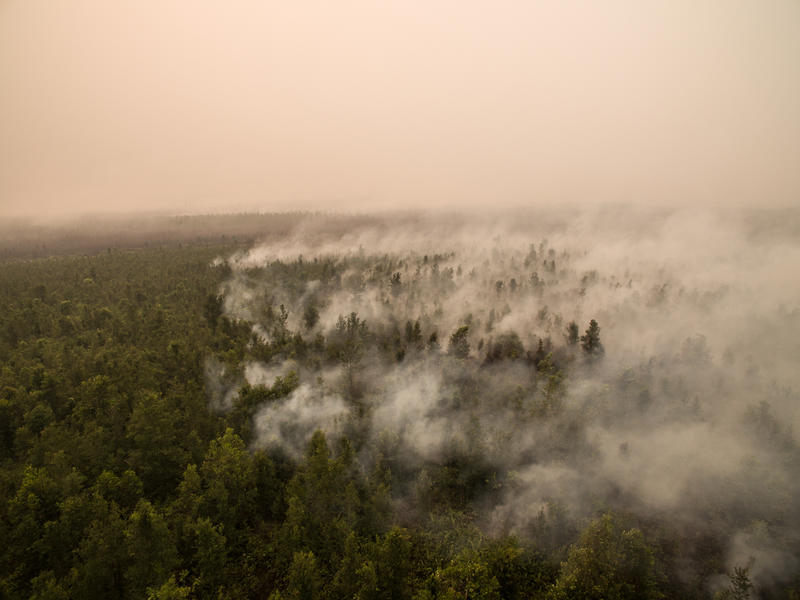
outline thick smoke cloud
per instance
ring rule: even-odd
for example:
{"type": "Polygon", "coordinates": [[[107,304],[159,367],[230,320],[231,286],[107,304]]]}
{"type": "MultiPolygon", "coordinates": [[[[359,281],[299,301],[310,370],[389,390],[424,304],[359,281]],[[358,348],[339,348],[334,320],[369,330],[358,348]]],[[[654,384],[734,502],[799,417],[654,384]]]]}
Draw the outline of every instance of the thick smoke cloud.
{"type": "Polygon", "coordinates": [[[335,435],[358,430],[360,460],[368,470],[381,454],[394,456],[411,483],[393,490],[398,505],[421,511],[427,468],[455,459],[501,475],[473,505],[488,533],[529,535],[540,516],[558,505],[577,521],[604,506],[667,519],[680,530],[710,529],[727,540],[730,566],[749,564],[756,585],[777,581],[795,566],[790,547],[800,530],[799,450],[791,432],[800,424],[797,399],[800,316],[800,284],[792,270],[800,261],[800,240],[739,213],[628,211],[621,210],[541,216],[523,213],[507,220],[494,217],[420,218],[407,216],[344,232],[300,228],[288,237],[228,258],[233,273],[222,289],[228,317],[246,321],[268,341],[287,329],[312,341],[318,334],[335,341],[341,317],[355,312],[376,339],[395,339],[403,354],[379,353],[368,337],[352,371],[333,360],[315,369],[277,357],[273,364],[244,366],[247,382],[269,386],[271,379],[294,368],[302,384],[288,397],[262,407],[255,417],[256,447],[280,444],[297,458],[317,427],[335,435]],[[599,322],[604,355],[593,358],[568,341],[568,323],[576,322],[582,335],[591,318],[599,322]],[[449,335],[466,324],[469,355],[465,360],[447,352],[449,335]],[[303,263],[326,275],[303,283],[291,278],[292,266],[303,263]],[[304,312],[310,304],[318,309],[319,322],[304,325],[304,312]],[[784,522],[788,533],[777,536],[763,522],[784,522]],[[286,312],[276,330],[277,306],[286,312]]]}
{"type": "Polygon", "coordinates": [[[284,399],[278,400],[263,407],[259,410],[254,419],[258,445],[263,446],[278,445],[294,458],[301,457],[313,432],[320,429],[330,434],[338,434],[344,420],[349,414],[349,408],[341,397],[334,394],[324,395],[308,384],[303,384],[284,399]]]}

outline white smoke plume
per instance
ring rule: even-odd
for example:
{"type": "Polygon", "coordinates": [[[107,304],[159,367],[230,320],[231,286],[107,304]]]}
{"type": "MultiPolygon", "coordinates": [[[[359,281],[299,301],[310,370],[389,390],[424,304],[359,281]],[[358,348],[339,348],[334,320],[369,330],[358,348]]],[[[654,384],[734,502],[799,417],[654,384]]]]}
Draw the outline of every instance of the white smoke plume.
{"type": "MultiPolygon", "coordinates": [[[[346,231],[327,230],[319,223],[229,258],[232,275],[223,288],[227,316],[263,329],[265,344],[286,328],[312,344],[318,334],[335,341],[339,318],[355,312],[376,340],[395,340],[395,350],[379,350],[369,338],[349,372],[330,354],[314,367],[292,363],[302,383],[292,395],[261,408],[255,417],[257,446],[279,444],[297,458],[316,427],[338,436],[348,424],[362,431],[361,459],[369,466],[379,445],[396,458],[392,470],[419,481],[397,485],[396,494],[415,494],[431,467],[449,460],[466,460],[480,480],[485,468],[499,477],[474,504],[489,532],[526,534],[544,507],[558,504],[576,519],[608,506],[668,517],[678,528],[716,527],[727,536],[732,563],[740,564],[749,547],[756,558],[753,579],[765,586],[789,571],[786,540],[741,537],[748,524],[780,519],[794,536],[800,532],[798,450],[791,432],[800,426],[800,372],[795,368],[800,346],[800,281],[793,273],[800,260],[800,237],[781,215],[617,209],[544,215],[522,214],[510,217],[389,216],[346,231]],[[567,325],[574,320],[583,335],[590,319],[597,319],[605,353],[600,360],[586,360],[579,344],[567,344],[567,325]],[[468,359],[447,356],[449,335],[467,324],[468,359]],[[704,514],[730,514],[737,525],[704,523],[704,514]],[[307,328],[304,314],[310,305],[316,309],[319,322],[307,328]],[[287,313],[283,326],[274,319],[280,305],[287,313]],[[547,367],[537,352],[550,355],[554,368],[547,367]]],[[[247,363],[245,371],[249,383],[267,385],[284,370],[247,363]]]]}
{"type": "Polygon", "coordinates": [[[277,400],[262,407],[254,417],[258,447],[267,447],[273,445],[279,446],[295,459],[299,459],[303,454],[314,431],[320,429],[334,435],[340,432],[344,422],[349,413],[349,408],[340,396],[322,394],[307,384],[302,384],[286,398],[277,400]]]}
{"type": "Polygon", "coordinates": [[[234,382],[227,380],[225,367],[221,362],[212,356],[208,356],[204,361],[204,371],[209,407],[212,411],[221,412],[227,412],[233,405],[234,400],[238,392],[238,382],[234,382]]]}

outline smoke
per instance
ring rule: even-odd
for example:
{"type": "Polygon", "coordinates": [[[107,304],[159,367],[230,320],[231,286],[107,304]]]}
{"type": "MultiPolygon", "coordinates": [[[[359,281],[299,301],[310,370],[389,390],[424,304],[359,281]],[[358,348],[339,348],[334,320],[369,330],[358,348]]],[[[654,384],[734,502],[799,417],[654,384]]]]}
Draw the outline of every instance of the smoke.
{"type": "Polygon", "coordinates": [[[396,368],[384,379],[384,395],[374,401],[374,410],[372,416],[372,429],[379,434],[387,431],[397,436],[406,451],[412,452],[417,460],[430,461],[440,460],[444,454],[445,448],[457,440],[463,442],[467,441],[464,437],[465,428],[460,415],[452,409],[447,400],[448,393],[440,374],[422,369],[416,365],[396,368]]]}
{"type": "Polygon", "coordinates": [[[265,405],[255,414],[256,447],[278,444],[298,458],[315,428],[337,435],[347,430],[360,432],[356,451],[367,470],[378,458],[392,460],[393,490],[398,503],[424,505],[430,474],[455,463],[478,490],[467,498],[488,532],[528,535],[544,510],[557,505],[575,521],[608,507],[661,518],[678,530],[707,529],[727,543],[730,566],[752,564],[753,582],[762,587],[779,582],[796,566],[791,557],[800,533],[798,449],[791,431],[799,425],[796,358],[800,353],[800,282],[793,274],[793,265],[800,264],[800,240],[790,232],[779,236],[768,219],[756,228],[748,213],[595,209],[542,215],[519,213],[508,219],[483,216],[391,216],[344,231],[327,230],[318,222],[229,258],[231,278],[223,287],[227,317],[251,323],[278,352],[276,368],[250,362],[243,367],[248,383],[266,385],[290,368],[300,373],[301,385],[288,397],[265,405]],[[287,367],[281,352],[281,327],[301,335],[309,346],[320,332],[331,346],[287,367]],[[568,340],[568,325],[574,321],[583,335],[590,319],[598,320],[604,355],[592,357],[568,340]],[[342,332],[339,317],[353,313],[366,322],[366,333],[355,341],[342,332]],[[466,326],[467,359],[448,354],[449,336],[460,326],[466,326]],[[318,322],[308,327],[303,316],[310,305],[318,311],[318,322]],[[780,538],[757,523],[783,523],[780,538]],[[348,359],[337,345],[350,338],[354,345],[348,359]]]}
{"type": "Polygon", "coordinates": [[[221,362],[212,356],[204,358],[204,371],[209,408],[213,411],[218,412],[226,412],[232,408],[234,400],[238,392],[238,386],[237,382],[229,381],[225,367],[221,362]]]}
{"type": "Polygon", "coordinates": [[[286,361],[280,364],[267,364],[256,361],[248,361],[244,367],[244,377],[248,384],[252,386],[261,386],[270,387],[275,381],[276,377],[284,377],[293,370],[297,370],[297,364],[293,361],[286,361]]]}
{"type": "Polygon", "coordinates": [[[321,429],[332,435],[340,433],[344,421],[350,411],[342,398],[336,395],[326,395],[307,384],[302,384],[287,397],[264,406],[255,414],[254,421],[257,438],[256,446],[261,447],[276,445],[285,450],[291,457],[298,459],[302,456],[314,431],[321,429]]]}
{"type": "Polygon", "coordinates": [[[746,565],[749,569],[749,573],[756,588],[767,587],[781,582],[786,573],[796,572],[798,565],[798,555],[786,551],[778,534],[770,529],[763,521],[756,521],[747,529],[736,534],[732,539],[728,562],[731,572],[735,566],[746,565]]]}

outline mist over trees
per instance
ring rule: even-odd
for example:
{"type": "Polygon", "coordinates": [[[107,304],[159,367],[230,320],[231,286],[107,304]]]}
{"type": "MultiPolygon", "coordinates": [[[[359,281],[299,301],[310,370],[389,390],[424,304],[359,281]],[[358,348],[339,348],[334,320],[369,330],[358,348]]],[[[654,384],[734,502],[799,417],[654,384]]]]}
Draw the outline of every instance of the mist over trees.
{"type": "Polygon", "coordinates": [[[800,595],[800,449],[797,444],[800,287],[792,268],[800,262],[800,241],[785,215],[752,219],[706,213],[633,213],[613,209],[608,212],[533,214],[516,218],[397,215],[352,218],[294,215],[275,222],[259,241],[233,240],[219,221],[214,236],[163,238],[164,225],[143,227],[124,247],[98,247],[82,256],[69,236],[51,257],[23,231],[0,265],[0,530],[0,598],[794,598],[800,595]]]}

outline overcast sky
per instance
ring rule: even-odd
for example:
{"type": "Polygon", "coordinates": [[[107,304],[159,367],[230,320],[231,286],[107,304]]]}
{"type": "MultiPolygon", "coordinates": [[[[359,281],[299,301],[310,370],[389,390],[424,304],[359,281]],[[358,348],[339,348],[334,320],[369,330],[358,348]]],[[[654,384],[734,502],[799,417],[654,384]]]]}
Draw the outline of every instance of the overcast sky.
{"type": "Polygon", "coordinates": [[[0,215],[129,210],[349,209],[574,202],[609,202],[800,205],[800,0],[526,0],[401,0],[271,1],[259,0],[0,0],[0,215]]]}

